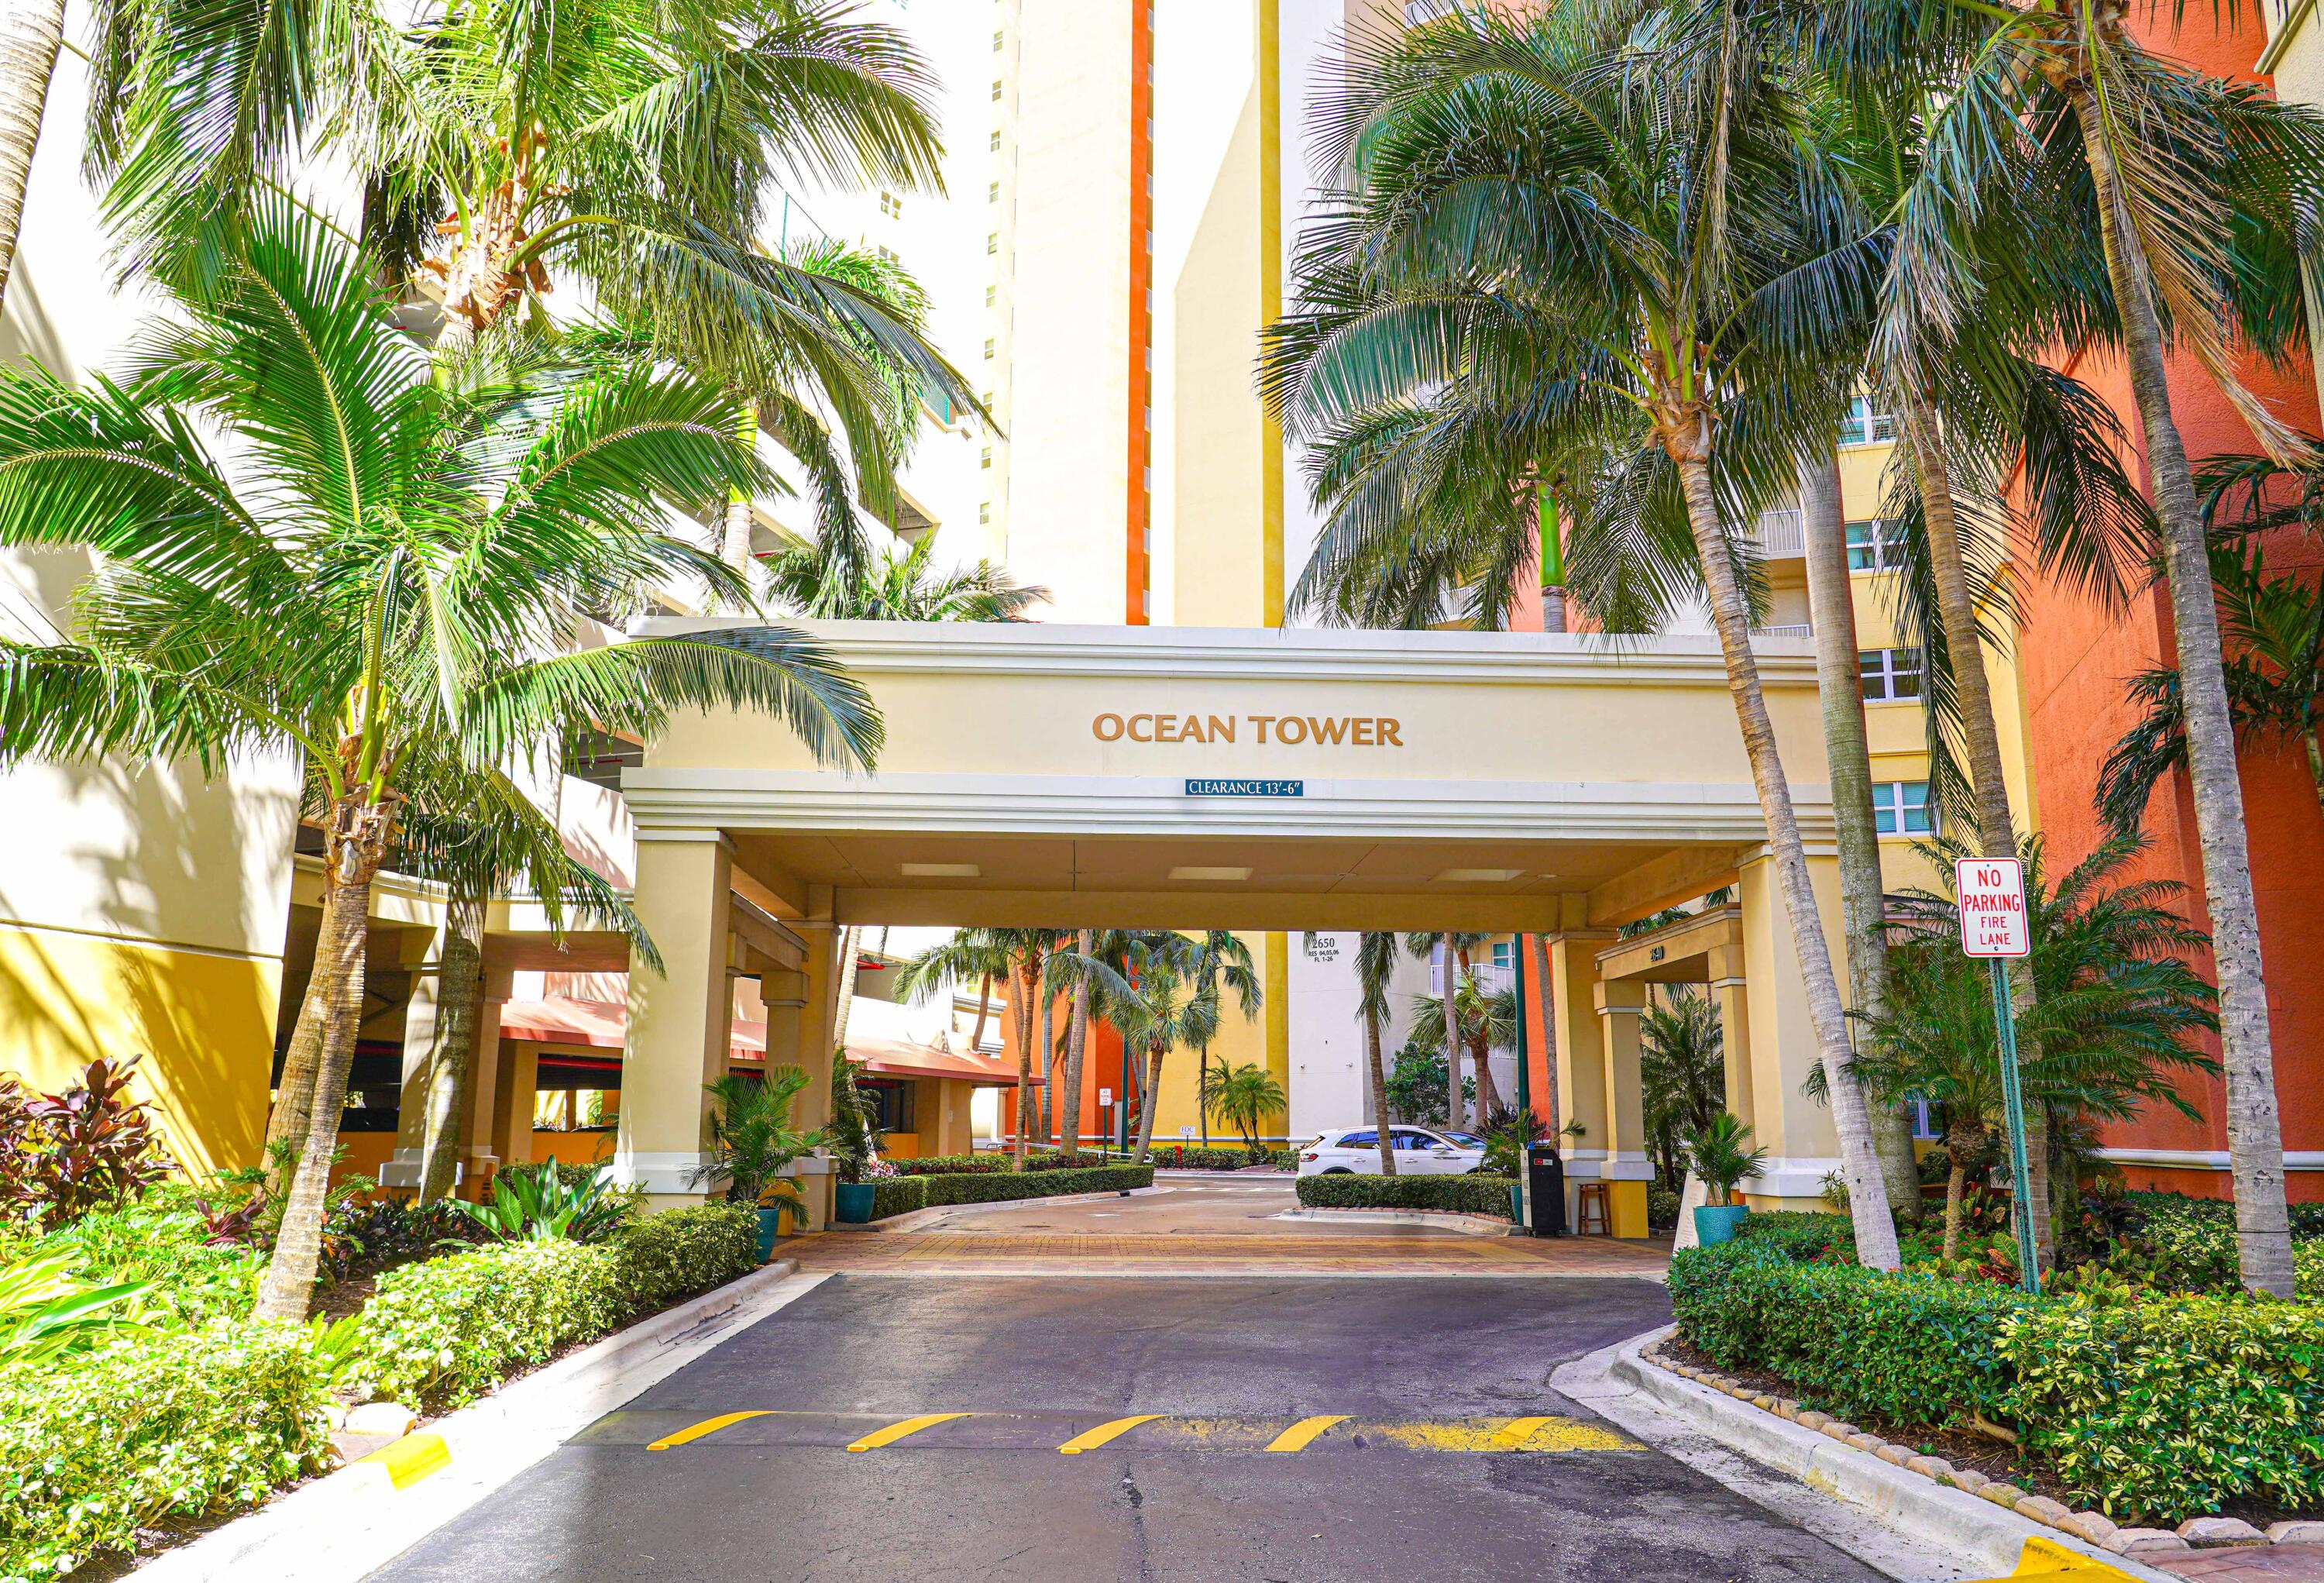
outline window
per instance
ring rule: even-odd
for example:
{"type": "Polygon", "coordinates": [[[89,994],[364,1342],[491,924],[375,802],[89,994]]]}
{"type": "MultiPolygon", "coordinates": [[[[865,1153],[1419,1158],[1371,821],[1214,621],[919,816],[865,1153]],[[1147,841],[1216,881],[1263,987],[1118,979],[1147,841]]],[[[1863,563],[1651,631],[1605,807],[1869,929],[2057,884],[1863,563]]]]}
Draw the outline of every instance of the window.
{"type": "Polygon", "coordinates": [[[1922,695],[1922,671],[1920,652],[1911,649],[1881,649],[1858,653],[1863,697],[1866,701],[1888,701],[1916,699],[1922,695]]]}
{"type": "Polygon", "coordinates": [[[1436,1146],[1438,1140],[1427,1134],[1406,1129],[1397,1129],[1391,1133],[1392,1148],[1400,1151],[1413,1151],[1428,1149],[1436,1146]]]}
{"type": "Polygon", "coordinates": [[[992,449],[988,446],[982,449],[981,458],[981,467],[985,469],[990,469],[992,463],[992,449]]]}
{"type": "Polygon", "coordinates": [[[983,356],[986,360],[992,360],[996,354],[996,342],[994,338],[988,338],[984,342],[983,356]]]}
{"type": "Polygon", "coordinates": [[[994,102],[1000,102],[1002,97],[1003,85],[1001,79],[993,79],[991,88],[991,99],[994,102]]]}
{"type": "Polygon", "coordinates": [[[1851,572],[1890,570],[1899,564],[1901,554],[1901,537],[1897,525],[1882,519],[1871,519],[1846,523],[1847,553],[1851,572]]]}
{"type": "Polygon", "coordinates": [[[1889,442],[1895,438],[1895,419],[1891,416],[1875,412],[1869,398],[1858,396],[1852,401],[1847,416],[1840,425],[1838,442],[1842,447],[1889,442]]]}
{"type": "Polygon", "coordinates": [[[988,255],[997,255],[998,247],[998,232],[988,233],[988,244],[987,248],[988,255]]]}
{"type": "Polygon", "coordinates": [[[1337,1145],[1342,1148],[1360,1148],[1368,1147],[1376,1148],[1378,1143],[1378,1132],[1372,1129],[1348,1132],[1342,1135],[1337,1145]]]}
{"type": "Polygon", "coordinates": [[[979,521],[981,525],[989,525],[991,521],[991,507],[989,502],[980,503],[979,511],[979,521]]]}
{"type": "Polygon", "coordinates": [[[899,196],[883,190],[879,193],[879,202],[881,214],[890,218],[900,218],[901,208],[901,199],[899,196]]]}
{"type": "Polygon", "coordinates": [[[1512,941],[1499,941],[1491,946],[1491,959],[1493,967],[1505,971],[1510,969],[1512,965],[1511,955],[1512,941]]]}
{"type": "Polygon", "coordinates": [[[1004,32],[1001,30],[996,30],[992,37],[992,46],[995,52],[1002,51],[1004,45],[1004,32]]]}
{"type": "Polygon", "coordinates": [[[1002,141],[1002,133],[997,129],[990,134],[989,144],[989,151],[996,153],[1001,152],[1002,141]]]}
{"type": "Polygon", "coordinates": [[[985,293],[985,304],[989,309],[997,305],[997,285],[988,285],[985,293]]]}
{"type": "Polygon", "coordinates": [[[1876,782],[1873,787],[1876,832],[1882,837],[1926,835],[1934,833],[1935,826],[1928,801],[1928,783],[1924,782],[1876,782]]]}
{"type": "Polygon", "coordinates": [[[989,183],[988,193],[988,203],[998,203],[1001,197],[1001,184],[998,181],[989,183]]]}

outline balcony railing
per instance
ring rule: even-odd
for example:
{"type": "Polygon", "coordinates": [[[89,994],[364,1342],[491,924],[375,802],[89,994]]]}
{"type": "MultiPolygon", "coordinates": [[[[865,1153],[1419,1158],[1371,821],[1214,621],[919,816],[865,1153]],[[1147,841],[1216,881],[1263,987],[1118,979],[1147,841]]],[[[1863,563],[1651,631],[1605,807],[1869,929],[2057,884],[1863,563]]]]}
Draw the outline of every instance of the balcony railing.
{"type": "Polygon", "coordinates": [[[1812,625],[1807,623],[1755,625],[1751,630],[1753,637],[1774,638],[1801,638],[1812,636],[1812,625]]]}
{"type": "Polygon", "coordinates": [[[1757,542],[1764,557],[1770,560],[1797,559],[1805,556],[1802,512],[1794,507],[1763,512],[1750,529],[1749,536],[1757,542]]]}
{"type": "MultiPolygon", "coordinates": [[[[1497,965],[1489,961],[1472,961],[1471,971],[1480,989],[1489,995],[1512,988],[1514,981],[1514,967],[1497,965]]],[[[1431,963],[1430,994],[1440,995],[1443,993],[1444,964],[1441,955],[1431,963]]]]}

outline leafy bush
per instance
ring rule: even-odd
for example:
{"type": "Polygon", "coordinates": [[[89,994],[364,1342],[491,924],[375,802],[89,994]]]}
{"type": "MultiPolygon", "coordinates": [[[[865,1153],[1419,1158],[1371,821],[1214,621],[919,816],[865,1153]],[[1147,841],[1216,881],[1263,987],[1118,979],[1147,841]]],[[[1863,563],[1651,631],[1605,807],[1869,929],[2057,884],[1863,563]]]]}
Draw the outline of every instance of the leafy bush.
{"type": "Polygon", "coordinates": [[[1831,1261],[1852,1262],[1855,1257],[1852,1224],[1843,1216],[1828,1213],[1755,1209],[1742,1220],[1740,1236],[1755,1244],[1779,1251],[1799,1262],[1831,1261]]]}
{"type": "Polygon", "coordinates": [[[1647,1190],[1647,1216],[1650,1229],[1657,1231],[1668,1230],[1675,1227],[1681,1209],[1681,1195],[1657,1183],[1649,1182],[1647,1190]]]}
{"type": "Polygon", "coordinates": [[[715,1204],[668,1209],[644,1217],[620,1228],[612,1240],[619,1296],[631,1310],[641,1312],[658,1310],[696,1291],[740,1277],[758,1266],[756,1213],[747,1206],[715,1204]]]}
{"type": "Polygon", "coordinates": [[[601,1167],[577,1178],[569,1177],[552,1162],[539,1165],[512,1165],[496,1172],[491,1181],[492,1199],[482,1202],[450,1200],[452,1209],[471,1220],[489,1236],[502,1240],[568,1240],[584,1244],[604,1240],[620,1227],[633,1208],[633,1199],[610,1189],[610,1171],[601,1167]]]}
{"type": "Polygon", "coordinates": [[[1153,1167],[1120,1164],[1006,1175],[955,1174],[916,1178],[925,1183],[926,1202],[929,1206],[1013,1200],[1038,1197],[1133,1190],[1152,1185],[1153,1167]]]}
{"type": "Polygon", "coordinates": [[[0,1076],[0,1218],[32,1220],[51,1230],[89,1211],[133,1200],[166,1173],[169,1164],[152,1127],[147,1106],[128,1097],[130,1076],[140,1057],[119,1061],[91,1060],[76,1084],[57,1094],[29,1094],[14,1079],[0,1076]]]}
{"type": "Polygon", "coordinates": [[[1509,1218],[1509,1190],[1515,1180],[1509,1177],[1423,1175],[1388,1177],[1376,1174],[1338,1173],[1300,1177],[1296,1190],[1304,1208],[1398,1208],[1461,1212],[1509,1218]]]}
{"type": "Polygon", "coordinates": [[[141,1339],[144,1334],[127,1305],[148,1294],[149,1284],[124,1282],[97,1286],[74,1277],[71,1254],[62,1249],[36,1248],[21,1257],[0,1263],[0,1372],[48,1365],[65,1354],[88,1350],[115,1338],[141,1339]]]}
{"type": "Polygon", "coordinates": [[[923,1176],[1004,1173],[1013,1169],[1010,1156],[998,1153],[971,1153],[925,1157],[914,1160],[899,1160],[895,1162],[899,1171],[906,1175],[923,1176]]]}
{"type": "Polygon", "coordinates": [[[359,1272],[376,1273],[437,1254],[447,1242],[479,1242],[490,1235],[462,1201],[440,1199],[422,1206],[404,1198],[348,1202],[334,1209],[326,1222],[324,1268],[332,1279],[344,1279],[359,1272]]]}
{"type": "Polygon", "coordinates": [[[380,1394],[416,1406],[458,1406],[474,1400],[519,1365],[545,1362],[567,1345],[612,1329],[629,1311],[620,1291],[618,1254],[606,1246],[549,1240],[504,1243],[403,1267],[383,1275],[360,1316],[363,1342],[357,1375],[380,1394]]]}
{"type": "Polygon", "coordinates": [[[2173,1523],[2247,1498],[2293,1510],[2314,1509],[2324,1495],[2324,1307],[2229,1295],[2134,1302],[2049,1301],[2014,1314],[2003,1327],[2000,1352],[2015,1376],[2000,1409],[2023,1427],[2026,1447],[2043,1456],[2074,1491],[2120,1520],[2135,1517],[2173,1523]]]}
{"type": "Polygon", "coordinates": [[[180,1325],[198,1325],[217,1318],[240,1318],[249,1311],[266,1263],[263,1252],[251,1245],[213,1240],[207,1219],[183,1188],[153,1189],[137,1206],[90,1212],[46,1237],[38,1246],[70,1252],[75,1274],[96,1282],[153,1282],[154,1289],[143,1304],[150,1322],[157,1310],[180,1325]]]}
{"type": "Polygon", "coordinates": [[[1191,1145],[1181,1143],[1156,1143],[1151,1150],[1151,1160],[1157,1167],[1169,1169],[1235,1171],[1274,1162],[1277,1152],[1265,1149],[1253,1151],[1240,1147],[1191,1145]]]}
{"type": "Polygon", "coordinates": [[[918,1176],[900,1175],[875,1180],[873,1207],[871,1218],[875,1221],[904,1214],[925,1208],[927,1203],[927,1179],[918,1176]]]}
{"type": "Polygon", "coordinates": [[[0,1377],[0,1577],[54,1577],[100,1551],[133,1549],[137,1529],[165,1519],[195,1517],[261,1500],[270,1490],[315,1468],[327,1444],[323,1388],[309,1362],[305,1334],[295,1327],[224,1322],[92,1356],[68,1368],[0,1377]]]}

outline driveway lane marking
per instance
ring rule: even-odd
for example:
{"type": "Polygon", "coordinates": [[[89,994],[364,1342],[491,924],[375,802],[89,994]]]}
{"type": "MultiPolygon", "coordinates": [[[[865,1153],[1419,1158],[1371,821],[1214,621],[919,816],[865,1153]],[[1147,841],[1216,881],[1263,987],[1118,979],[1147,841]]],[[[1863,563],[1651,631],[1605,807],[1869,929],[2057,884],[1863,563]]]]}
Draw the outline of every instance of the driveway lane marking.
{"type": "Polygon", "coordinates": [[[940,1423],[971,1416],[968,1412],[957,1412],[918,1415],[888,1425],[848,1445],[845,1449],[850,1452],[863,1452],[885,1447],[940,1423]]]}
{"type": "Polygon", "coordinates": [[[1300,1450],[1332,1427],[1347,1420],[1351,1415],[1317,1415],[1303,1419],[1282,1431],[1263,1449],[1274,1453],[1293,1453],[1300,1450]]]}
{"type": "Polygon", "coordinates": [[[1140,1424],[1155,1421],[1164,1415],[1158,1414],[1140,1414],[1116,1419],[1083,1432],[1058,1447],[1060,1454],[1074,1455],[1100,1448],[1140,1424]]]}
{"type": "Polygon", "coordinates": [[[704,1438],[729,1426],[750,1419],[770,1415],[767,1410],[753,1410],[733,1412],[711,1418],[688,1426],[672,1434],[649,1443],[645,1449],[650,1451],[661,1451],[704,1438]]]}

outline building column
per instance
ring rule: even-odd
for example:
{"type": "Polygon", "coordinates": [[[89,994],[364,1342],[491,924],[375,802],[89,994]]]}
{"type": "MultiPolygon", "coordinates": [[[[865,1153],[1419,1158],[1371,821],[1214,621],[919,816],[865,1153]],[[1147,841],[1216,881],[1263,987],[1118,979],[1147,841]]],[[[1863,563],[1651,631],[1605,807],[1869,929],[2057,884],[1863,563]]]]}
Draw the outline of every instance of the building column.
{"type": "Polygon", "coordinates": [[[483,978],[465,1112],[461,1118],[461,1155],[457,1173],[461,1186],[468,1190],[460,1196],[475,1197],[503,1161],[494,1145],[494,1121],[502,1077],[500,1025],[503,1006],[512,996],[512,970],[486,970],[483,978]]]}
{"type": "Polygon", "coordinates": [[[1546,936],[1551,980],[1558,1094],[1557,1138],[1564,1159],[1569,1226],[1575,1225],[1576,1187],[1580,1182],[1600,1180],[1607,1152],[1606,1066],[1603,1032],[1595,995],[1598,979],[1596,951],[1618,937],[1613,930],[1572,930],[1546,936]],[[1563,1129],[1579,1123],[1579,1136],[1564,1135],[1563,1129]]]}
{"type": "Polygon", "coordinates": [[[1754,1090],[1750,1053],[1748,984],[1740,951],[1720,948],[1709,953],[1711,977],[1708,989],[1721,1020],[1726,1108],[1748,1125],[1754,1125],[1754,1090]]]}
{"type": "Polygon", "coordinates": [[[381,1168],[378,1180],[384,1188],[418,1189],[425,1139],[427,1110],[435,1060],[442,930],[418,938],[425,944],[418,960],[408,964],[413,977],[405,1009],[396,1147],[389,1161],[381,1168]]]}
{"type": "Polygon", "coordinates": [[[730,1051],[733,992],[729,976],[728,920],[731,856],[725,838],[715,829],[641,829],[638,842],[632,908],[659,949],[667,971],[657,975],[632,952],[620,1113],[613,1178],[619,1185],[641,1187],[654,1208],[705,1201],[711,1190],[696,1174],[705,1160],[710,1107],[703,1087],[724,1073],[730,1051]]]}
{"type": "MultiPolygon", "coordinates": [[[[1739,893],[1748,995],[1749,1114],[1756,1142],[1770,1150],[1761,1175],[1746,1185],[1748,1201],[1765,1208],[1810,1208],[1820,1199],[1825,1175],[1840,1168],[1837,1135],[1827,1106],[1805,1096],[1802,1086],[1821,1058],[1803,977],[1771,853],[1763,849],[1739,866],[1739,893]]],[[[1812,851],[1807,861],[1834,968],[1845,960],[1836,856],[1812,851]]]]}
{"type": "Polygon", "coordinates": [[[492,1137],[501,1169],[531,1162],[532,1129],[537,1100],[538,1048],[530,1042],[512,1043],[495,1038],[491,1047],[496,1073],[492,1137]]]}
{"type": "MultiPolygon", "coordinates": [[[[822,914],[795,922],[792,927],[805,937],[808,946],[801,986],[803,1004],[798,1012],[795,1061],[807,1072],[809,1079],[794,1104],[793,1125],[805,1132],[826,1125],[831,1116],[830,1072],[836,1035],[837,993],[843,974],[838,958],[845,931],[832,920],[829,887],[810,887],[809,912],[822,914]]],[[[833,1205],[831,1162],[819,1153],[795,1164],[790,1173],[800,1188],[807,1207],[807,1229],[819,1230],[829,1223],[833,1205]]]]}
{"type": "Polygon", "coordinates": [[[1593,997],[1600,1019],[1606,1127],[1598,1176],[1609,1184],[1609,1227],[1614,1236],[1643,1238],[1648,1235],[1646,1186],[1654,1172],[1645,1140],[1639,1019],[1646,1005],[1646,986],[1637,980],[1600,981],[1595,986],[1593,997]]]}

